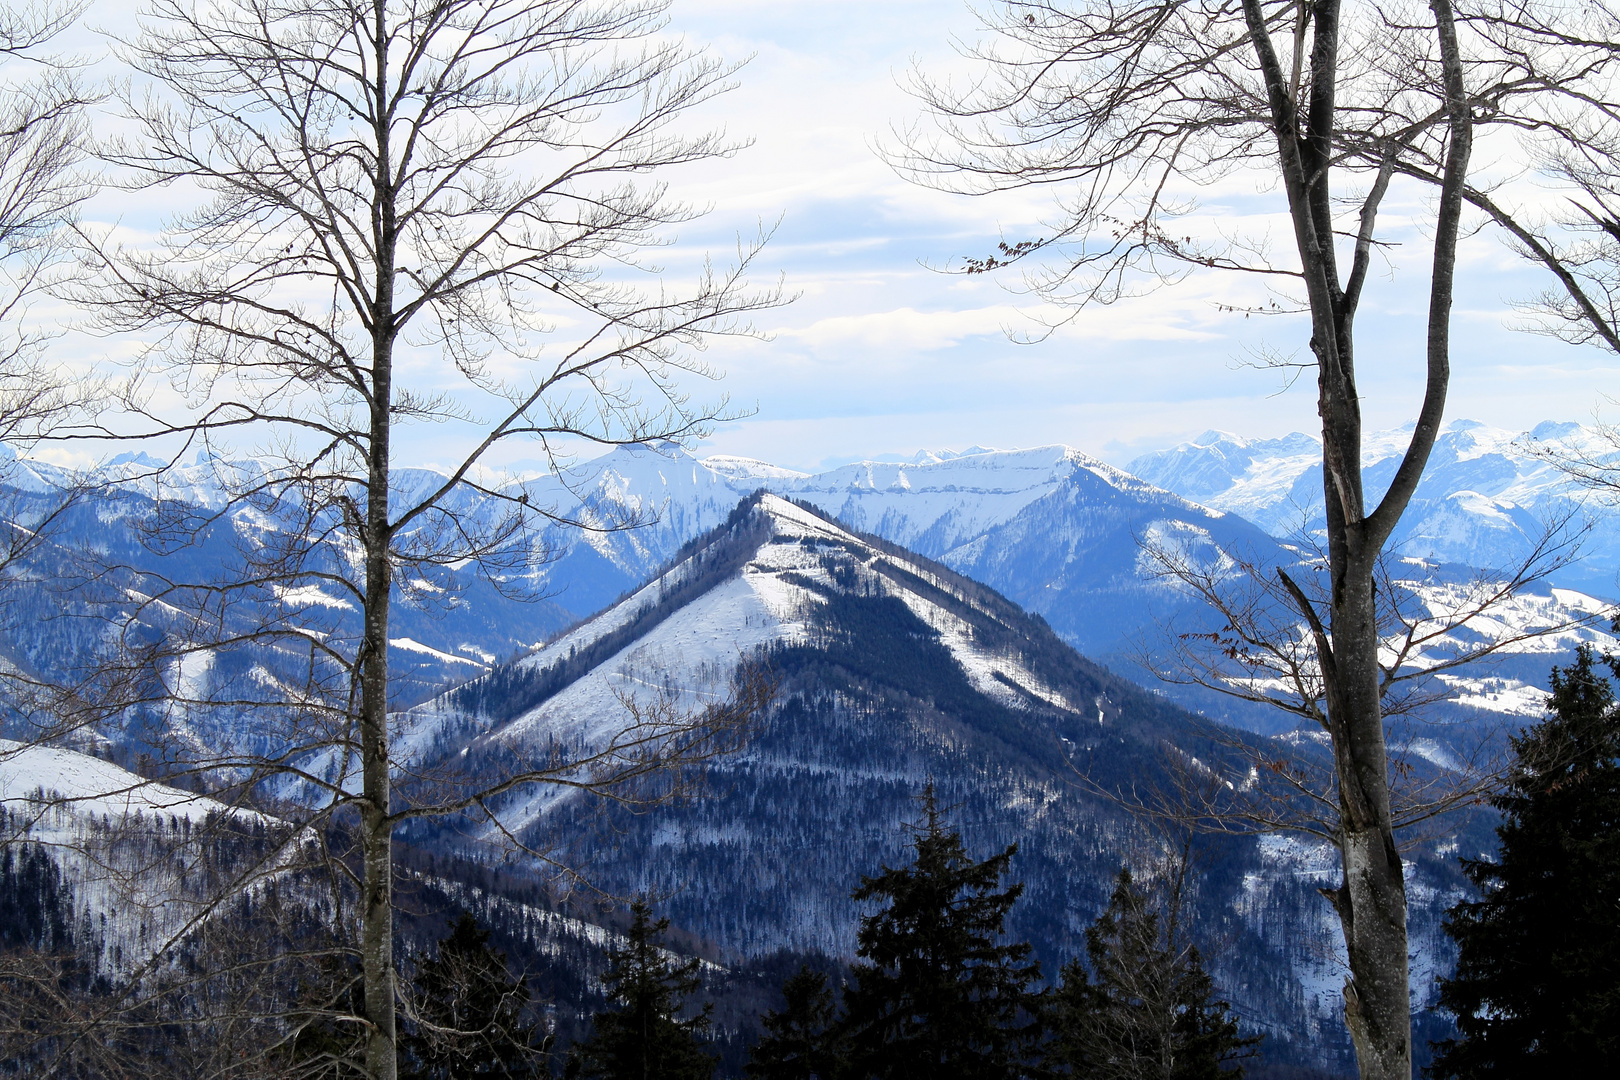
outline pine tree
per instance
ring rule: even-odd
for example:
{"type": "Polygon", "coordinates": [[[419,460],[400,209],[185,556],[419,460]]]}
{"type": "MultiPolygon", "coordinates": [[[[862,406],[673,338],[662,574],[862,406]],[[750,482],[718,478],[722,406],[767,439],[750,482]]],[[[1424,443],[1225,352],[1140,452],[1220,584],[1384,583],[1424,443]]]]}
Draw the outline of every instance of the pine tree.
{"type": "Polygon", "coordinates": [[[1214,999],[1214,988],[1196,948],[1183,940],[1179,932],[1180,874],[1168,889],[1162,913],[1148,893],[1134,883],[1128,869],[1121,869],[1108,908],[1086,932],[1090,971],[1076,959],[1064,967],[1060,985],[1050,998],[1048,1021],[1053,1036],[1045,1062],[1056,1074],[1098,1080],[1209,1080],[1242,1077],[1241,1058],[1252,1056],[1259,1039],[1242,1037],[1226,1002],[1214,999]]]}
{"type": "MultiPolygon", "coordinates": [[[[1463,860],[1463,870],[1484,895],[1451,908],[1446,928],[1460,949],[1455,975],[1441,983],[1440,1005],[1456,1016],[1460,1037],[1438,1044],[1431,1077],[1603,1075],[1620,1061],[1620,750],[1620,710],[1590,648],[1582,647],[1573,666],[1552,672],[1551,716],[1511,741],[1516,757],[1505,792],[1491,801],[1504,817],[1497,830],[1501,848],[1496,859],[1463,860]]],[[[1620,674],[1620,660],[1605,658],[1610,668],[1620,674]]]]}
{"type": "Polygon", "coordinates": [[[633,919],[626,948],[613,951],[604,982],[609,1002],[618,1007],[595,1014],[593,1035],[574,1050],[565,1075],[606,1080],[710,1080],[716,1061],[702,1050],[700,1040],[711,1024],[712,1004],[705,1004],[696,1015],[681,1019],[686,1001],[701,985],[698,959],[675,964],[657,942],[670,925],[665,917],[652,922],[650,906],[641,900],[631,905],[633,919]]]}
{"type": "Polygon", "coordinates": [[[841,1033],[838,1027],[833,991],[829,988],[826,976],[801,965],[800,971],[788,979],[783,988],[784,1009],[766,1014],[761,1021],[766,1033],[752,1049],[746,1073],[756,1080],[831,1080],[841,1074],[844,1056],[841,1033]]]}
{"type": "Polygon", "coordinates": [[[503,955],[489,946],[490,931],[480,928],[474,916],[463,913],[450,935],[439,942],[436,956],[419,956],[413,992],[418,1004],[413,1026],[401,1042],[412,1066],[400,1074],[409,1080],[461,1080],[478,1077],[527,1077],[545,1075],[546,1039],[537,1035],[535,1024],[522,1016],[530,997],[525,978],[512,976],[503,955]]]}
{"type": "Polygon", "coordinates": [[[41,844],[17,843],[0,846],[0,953],[29,949],[65,955],[73,949],[72,923],[74,903],[72,889],[63,879],[60,869],[41,844]]]}
{"type": "Polygon", "coordinates": [[[930,786],[924,794],[925,819],[914,838],[915,859],[911,865],[866,878],[853,895],[856,900],[887,900],[886,907],[864,919],[859,935],[854,981],[845,993],[851,1076],[904,1080],[929,1080],[946,1076],[964,1080],[1000,1080],[1026,1075],[1040,1032],[1038,996],[1029,988],[1040,978],[1038,964],[1030,961],[1028,943],[1001,943],[1005,918],[1023,890],[1021,884],[999,889],[1017,845],[978,863],[967,857],[959,834],[943,827],[930,786]]]}

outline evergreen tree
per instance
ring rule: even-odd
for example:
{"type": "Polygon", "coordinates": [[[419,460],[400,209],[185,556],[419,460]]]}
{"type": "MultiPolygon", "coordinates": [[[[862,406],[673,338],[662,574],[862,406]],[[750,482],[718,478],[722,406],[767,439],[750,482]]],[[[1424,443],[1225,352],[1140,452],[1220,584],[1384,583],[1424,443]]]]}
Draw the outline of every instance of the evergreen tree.
{"type": "Polygon", "coordinates": [[[412,1028],[401,1041],[411,1067],[400,1072],[408,1080],[463,1080],[476,1077],[528,1077],[544,1075],[546,1041],[522,1015],[530,997],[525,978],[512,976],[501,953],[489,947],[490,931],[480,928],[473,915],[463,913],[450,935],[439,942],[436,956],[419,956],[414,987],[418,1007],[412,1028]]]}
{"type": "Polygon", "coordinates": [[[841,1033],[838,1029],[833,991],[829,988],[826,976],[802,965],[800,970],[785,983],[783,990],[785,1004],[783,1009],[763,1015],[762,1024],[766,1033],[752,1049],[746,1073],[757,1080],[831,1080],[841,1074],[844,1055],[841,1033]]]}
{"type": "Polygon", "coordinates": [[[979,863],[968,858],[958,833],[943,828],[930,785],[924,796],[925,818],[914,839],[915,859],[911,865],[866,878],[853,895],[856,900],[887,900],[886,907],[862,920],[853,983],[845,992],[851,1076],[904,1080],[950,1077],[960,1080],[1001,1080],[1025,1075],[1040,1034],[1038,996],[1029,989],[1039,978],[1039,965],[1028,960],[1031,949],[1027,943],[1001,943],[1005,918],[1023,890],[1021,884],[998,889],[1017,845],[979,863]]]}
{"type": "Polygon", "coordinates": [[[674,964],[657,942],[668,926],[668,919],[651,920],[650,905],[640,900],[632,905],[633,920],[626,949],[613,951],[604,982],[609,1002],[618,1007],[595,1014],[593,1035],[575,1048],[565,1075],[606,1080],[710,1080],[716,1061],[702,1050],[700,1039],[711,1024],[712,1004],[705,1004],[697,1014],[682,1020],[685,1002],[700,986],[698,959],[674,964]]]}
{"type": "Polygon", "coordinates": [[[1259,1039],[1242,1037],[1226,1002],[1214,999],[1213,982],[1203,968],[1197,948],[1184,941],[1179,931],[1180,874],[1175,875],[1161,912],[1147,892],[1137,886],[1127,869],[1121,869],[1108,908],[1086,932],[1090,972],[1076,959],[1064,967],[1060,985],[1050,998],[1048,1021],[1053,1036],[1045,1061],[1054,1073],[1094,1080],[1207,1080],[1242,1077],[1241,1058],[1252,1056],[1259,1039]]]}
{"type": "Polygon", "coordinates": [[[25,949],[64,955],[73,949],[72,919],[74,903],[72,889],[63,879],[60,869],[41,844],[24,842],[0,844],[0,954],[25,949]]]}
{"type": "MultiPolygon", "coordinates": [[[[1431,1077],[1601,1075],[1620,1061],[1620,784],[1620,710],[1590,648],[1582,647],[1573,666],[1552,672],[1551,716],[1512,741],[1516,758],[1505,792],[1491,801],[1502,812],[1497,859],[1463,860],[1463,870],[1484,895],[1451,908],[1446,928],[1460,949],[1455,975],[1441,983],[1440,1004],[1456,1016],[1460,1037],[1438,1044],[1431,1077]]],[[[1620,662],[1607,657],[1609,667],[1620,673],[1620,662]]]]}

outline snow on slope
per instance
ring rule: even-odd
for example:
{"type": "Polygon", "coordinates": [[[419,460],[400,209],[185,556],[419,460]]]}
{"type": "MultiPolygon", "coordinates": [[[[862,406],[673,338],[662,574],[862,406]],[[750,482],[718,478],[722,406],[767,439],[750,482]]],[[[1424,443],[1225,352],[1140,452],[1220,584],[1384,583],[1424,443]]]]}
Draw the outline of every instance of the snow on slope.
{"type": "Polygon", "coordinates": [[[49,852],[72,891],[81,934],[93,933],[95,941],[78,941],[77,946],[85,956],[99,944],[99,956],[93,957],[102,972],[128,971],[165,949],[207,911],[209,897],[195,895],[195,883],[210,876],[199,870],[203,850],[191,842],[194,833],[201,840],[208,824],[227,823],[233,833],[270,823],[269,818],[197,794],[153,782],[110,763],[73,751],[0,740],[0,809],[4,809],[6,843],[34,843],[49,852]]]}
{"type": "MultiPolygon", "coordinates": [[[[1417,596],[1433,625],[1418,628],[1424,643],[1404,661],[1407,668],[1428,668],[1485,641],[1508,642],[1499,649],[1495,662],[1436,675],[1450,692],[1449,700],[1456,705],[1519,719],[1536,720],[1545,715],[1549,691],[1541,686],[1551,669],[1584,643],[1602,653],[1620,649],[1620,639],[1606,630],[1612,610],[1606,602],[1571,589],[1527,590],[1492,603],[1485,613],[1471,617],[1465,625],[1445,633],[1431,632],[1480,607],[1483,590],[1478,583],[1413,579],[1400,582],[1417,596]],[[1504,663],[1512,667],[1508,672],[1496,669],[1504,663]]],[[[1415,746],[1415,750],[1446,768],[1451,764],[1415,746]]],[[[1391,646],[1399,645],[1399,637],[1391,639],[1391,646]]]]}
{"type": "MultiPolygon", "coordinates": [[[[506,747],[535,749],[559,744],[585,753],[605,747],[626,728],[629,701],[645,707],[662,700],[688,710],[726,695],[735,666],[763,646],[804,642],[811,608],[826,601],[806,580],[826,589],[836,588],[822,559],[829,553],[854,553],[863,589],[896,597],[935,631],[976,690],[1012,708],[1026,707],[1025,697],[1004,679],[1056,707],[1078,711],[1016,658],[991,652],[976,644],[971,625],[958,614],[873,568],[879,562],[972,604],[945,581],[914,560],[874,549],[851,533],[783,499],[763,494],[757,512],[768,517],[769,534],[738,572],[672,612],[607,659],[540,704],[515,717],[487,737],[506,747]]],[[[695,562],[695,555],[600,615],[518,662],[520,667],[543,670],[641,617],[666,589],[674,587],[695,562]]],[[[426,750],[460,719],[446,697],[406,713],[400,745],[426,750]]],[[[540,787],[504,807],[503,826],[515,831],[526,827],[571,794],[566,787],[540,787]]]]}
{"type": "MultiPolygon", "coordinates": [[[[1526,554],[1548,523],[1577,505],[1596,517],[1598,527],[1577,570],[1597,579],[1586,584],[1614,590],[1614,571],[1620,568],[1614,541],[1620,534],[1620,519],[1603,507],[1583,501],[1553,460],[1561,453],[1612,454],[1614,450],[1593,428],[1547,421],[1528,432],[1514,432],[1463,419],[1450,422],[1438,438],[1413,503],[1400,524],[1394,543],[1406,555],[1486,568],[1511,566],[1526,554]]],[[[1279,537],[1320,528],[1323,497],[1319,438],[1301,433],[1270,440],[1248,440],[1228,432],[1210,431],[1178,447],[1141,456],[1130,464],[1131,471],[1152,483],[1244,517],[1279,537]]],[[[1369,498],[1377,498],[1385,490],[1411,438],[1412,425],[1365,436],[1362,462],[1369,498]]]]}
{"type": "Polygon", "coordinates": [[[132,772],[86,754],[44,746],[32,746],[0,738],[0,806],[19,814],[46,804],[68,810],[75,815],[121,818],[155,814],[198,822],[219,811],[249,818],[257,815],[230,808],[205,796],[152,782],[132,772]]]}

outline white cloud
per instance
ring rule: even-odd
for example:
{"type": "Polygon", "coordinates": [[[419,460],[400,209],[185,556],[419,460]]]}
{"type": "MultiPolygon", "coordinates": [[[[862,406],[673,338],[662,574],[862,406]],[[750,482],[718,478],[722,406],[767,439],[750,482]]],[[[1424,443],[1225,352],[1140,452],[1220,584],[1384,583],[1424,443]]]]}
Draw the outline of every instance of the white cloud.
{"type": "MultiPolygon", "coordinates": [[[[970,199],[908,185],[874,151],[920,110],[898,81],[915,64],[932,71],[966,71],[950,40],[976,37],[976,19],[965,5],[928,0],[775,0],[674,0],[669,31],[730,60],[754,57],[738,74],[739,85],[688,119],[688,129],[722,128],[756,143],[733,158],[670,172],[672,193],[714,211],[684,227],[660,256],[679,290],[707,250],[723,261],[762,222],[782,225],[758,264],[760,281],[781,273],[799,303],[763,317],[774,341],[717,341],[708,357],[731,373],[718,389],[695,380],[689,388],[699,400],[724,390],[757,415],[716,433],[716,449],[791,463],[943,445],[1069,443],[1117,458],[1217,427],[1263,436],[1316,426],[1310,374],[1280,398],[1281,374],[1240,369],[1258,349],[1307,358],[1308,326],[1298,317],[1246,319],[1217,305],[1264,305],[1269,295],[1262,279],[1204,274],[1111,307],[1087,309],[1039,345],[1013,346],[1003,331],[1036,329],[1026,313],[1043,309],[987,278],[944,275],[929,270],[992,252],[996,241],[1045,235],[1041,222],[1054,213],[1049,189],[970,199]]],[[[1540,281],[1486,232],[1463,243],[1450,414],[1520,429],[1543,419],[1582,419],[1614,380],[1612,358],[1511,331],[1512,302],[1538,292],[1540,281]]],[[[1397,227],[1374,264],[1359,325],[1359,375],[1368,426],[1389,428],[1409,419],[1422,395],[1426,240],[1420,227],[1397,227]]],[[[1291,229],[1273,176],[1236,172],[1194,194],[1209,215],[1186,218],[1186,234],[1209,239],[1236,232],[1264,237],[1280,264],[1291,260],[1291,229]]],[[[142,193],[108,192],[86,214],[142,244],[163,215],[182,209],[196,193],[177,188],[142,193]]],[[[1546,206],[1555,194],[1515,175],[1521,158],[1506,143],[1481,141],[1475,152],[1526,203],[1546,206]]],[[[79,366],[133,352],[135,342],[69,334],[52,345],[63,363],[79,366]]],[[[452,425],[419,433],[404,443],[425,460],[449,460],[468,435],[452,425]]],[[[1420,217],[1432,207],[1429,192],[1397,183],[1384,202],[1385,224],[1420,217]]],[[[124,6],[100,0],[88,21],[129,25],[124,6]]],[[[42,304],[34,315],[55,327],[72,323],[73,312],[42,304]]],[[[431,371],[435,357],[412,354],[406,364],[431,371]]],[[[501,371],[520,375],[523,364],[496,364],[501,371]]]]}

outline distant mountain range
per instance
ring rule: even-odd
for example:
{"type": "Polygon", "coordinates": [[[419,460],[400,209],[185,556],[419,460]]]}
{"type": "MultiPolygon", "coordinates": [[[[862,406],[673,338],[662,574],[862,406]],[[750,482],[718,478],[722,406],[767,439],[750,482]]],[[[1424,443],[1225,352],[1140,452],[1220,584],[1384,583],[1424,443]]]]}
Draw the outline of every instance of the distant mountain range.
{"type": "Polygon", "coordinates": [[[1072,644],[1088,653],[1113,653],[1145,620],[1181,603],[1175,592],[1146,573],[1138,540],[1149,535],[1166,536],[1211,561],[1232,550],[1269,563],[1290,558],[1274,539],[1235,515],[1202,507],[1065,446],[1016,451],[984,451],[905,464],[866,462],[808,476],[729,456],[699,460],[679,451],[619,450],[584,466],[590,485],[577,485],[578,511],[606,521],[638,512],[658,515],[657,526],[618,534],[558,535],[569,551],[551,572],[557,603],[584,612],[636,585],[687,538],[723,519],[737,498],[761,488],[811,505],[848,525],[897,543],[991,586],[1030,610],[1041,614],[1072,644]]]}
{"type": "MultiPolygon", "coordinates": [[[[1319,443],[1307,435],[1249,444],[1230,436],[1216,436],[1137,461],[1147,480],[1109,466],[1068,447],[919,454],[916,462],[863,462],[810,476],[731,456],[697,459],[678,451],[620,450],[580,467],[569,511],[606,520],[637,514],[658,516],[658,525],[625,533],[555,534],[564,555],[550,574],[557,602],[581,612],[629,589],[698,527],[722,520],[731,497],[760,487],[810,504],[843,522],[914,550],[994,588],[1047,620],[1065,641],[1137,679],[1153,682],[1137,661],[1167,623],[1198,618],[1185,593],[1153,575],[1140,547],[1144,540],[1176,546],[1211,567],[1233,557],[1262,566],[1311,559],[1321,515],[1319,443]]],[[[1452,585],[1513,567],[1561,514],[1592,528],[1577,558],[1531,588],[1500,616],[1512,625],[1600,610],[1620,571],[1620,517],[1601,502],[1581,501],[1555,466],[1528,449],[1530,439],[1459,420],[1442,436],[1429,472],[1397,538],[1415,588],[1436,597],[1452,585]]],[[[1611,644],[1600,620],[1586,628],[1523,645],[1487,672],[1451,676],[1466,709],[1537,715],[1548,670],[1580,640],[1611,644]]],[[[1241,725],[1273,730],[1280,717],[1191,688],[1163,687],[1189,706],[1241,725]]],[[[1398,431],[1369,436],[1368,493],[1380,494],[1410,433],[1398,431]]],[[[1602,448],[1594,432],[1571,425],[1543,424],[1533,434],[1542,448],[1602,448]]]]}
{"type": "MultiPolygon", "coordinates": [[[[1592,429],[1572,423],[1544,422],[1527,432],[1512,432],[1465,419],[1449,423],[1437,441],[1421,484],[1392,541],[1401,554],[1433,561],[1490,569],[1509,568],[1525,557],[1550,525],[1575,512],[1594,525],[1576,562],[1552,575],[1554,583],[1609,598],[1620,596],[1620,518],[1610,504],[1575,487],[1555,463],[1561,453],[1613,454],[1615,448],[1592,429]]],[[[1223,431],[1209,431],[1188,443],[1136,458],[1128,468],[1143,480],[1209,506],[1238,514],[1280,539],[1307,534],[1324,526],[1320,438],[1298,432],[1276,439],[1249,440],[1223,431]]],[[[1383,496],[1410,439],[1412,426],[1368,434],[1364,440],[1364,479],[1369,500],[1383,496]]]]}
{"type": "MultiPolygon", "coordinates": [[[[1167,621],[1197,618],[1184,591],[1154,576],[1140,546],[1144,540],[1175,547],[1208,567],[1234,558],[1266,566],[1308,558],[1321,515],[1319,443],[1307,434],[1253,442],[1213,431],[1184,446],[1138,458],[1129,474],[1067,447],[922,453],[912,462],[862,462],[811,475],[733,456],[698,458],[678,448],[622,448],[566,471],[521,482],[531,504],[564,520],[542,531],[551,561],[533,566],[530,586],[547,600],[517,603],[471,570],[447,571],[444,582],[401,598],[391,624],[392,659],[404,705],[529,649],[638,588],[686,543],[725,520],[739,499],[761,488],[808,504],[846,524],[916,551],[995,589],[1046,620],[1066,642],[1141,681],[1152,678],[1136,661],[1167,621]]],[[[1514,563],[1541,532],[1543,520],[1577,509],[1564,476],[1529,446],[1602,448],[1593,432],[1573,425],[1545,424],[1522,436],[1458,420],[1443,433],[1423,485],[1398,537],[1403,555],[1424,560],[1416,576],[1454,581],[1514,563]]],[[[52,538],[62,551],[91,544],[112,548],[129,564],[156,570],[163,561],[141,550],[132,530],[159,490],[151,472],[163,463],[133,456],[111,464],[109,474],[141,477],[73,512],[52,538]]],[[[1573,592],[1534,587],[1529,607],[1593,610],[1620,590],[1620,516],[1594,502],[1583,510],[1594,525],[1580,559],[1556,573],[1551,581],[1573,592]]],[[[1525,651],[1496,676],[1458,683],[1474,707],[1535,712],[1549,663],[1582,639],[1608,641],[1606,635],[1582,632],[1525,651]]],[[[248,472],[255,464],[205,459],[163,472],[161,495],[207,507],[221,506],[220,472],[248,472]]],[[[40,501],[71,478],[59,468],[12,460],[0,480],[40,501]]],[[[1279,719],[1187,688],[1162,687],[1189,706],[1249,727],[1267,728],[1279,719]]],[[[1368,437],[1368,491],[1379,493],[1410,433],[1397,430],[1368,437]]],[[[222,534],[181,555],[194,565],[226,565],[229,536],[222,534]]],[[[407,469],[395,476],[402,494],[443,480],[429,470],[407,469]]],[[[35,663],[54,650],[40,642],[16,641],[14,658],[35,663]]],[[[344,598],[304,589],[297,601],[339,611],[344,598]]],[[[483,514],[483,497],[469,491],[455,496],[466,513],[483,514]]],[[[33,611],[44,612],[56,601],[40,596],[33,611]]]]}

